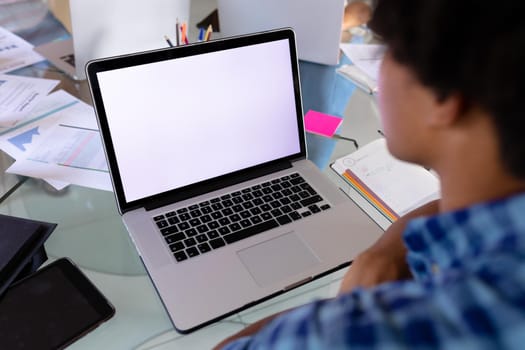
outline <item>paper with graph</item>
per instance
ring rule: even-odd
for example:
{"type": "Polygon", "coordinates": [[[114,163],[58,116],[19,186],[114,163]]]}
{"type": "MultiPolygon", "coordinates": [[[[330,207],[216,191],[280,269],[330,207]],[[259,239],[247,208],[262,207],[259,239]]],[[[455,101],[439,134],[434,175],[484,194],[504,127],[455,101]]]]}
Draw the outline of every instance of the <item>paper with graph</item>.
{"type": "Polygon", "coordinates": [[[107,165],[99,133],[97,129],[90,129],[64,124],[59,124],[23,159],[17,160],[6,172],[22,175],[42,178],[99,189],[111,191],[112,189],[107,165]]]}

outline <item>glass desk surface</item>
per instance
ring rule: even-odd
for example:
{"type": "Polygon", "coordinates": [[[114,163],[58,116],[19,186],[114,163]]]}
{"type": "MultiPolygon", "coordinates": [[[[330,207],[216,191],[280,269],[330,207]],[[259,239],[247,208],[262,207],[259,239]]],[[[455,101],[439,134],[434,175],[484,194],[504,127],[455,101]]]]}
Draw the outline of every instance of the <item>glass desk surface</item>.
{"type": "MultiPolygon", "coordinates": [[[[209,349],[227,336],[242,329],[246,325],[266,316],[320,298],[332,297],[336,294],[344,270],[331,274],[187,335],[181,335],[175,331],[128,235],[117,211],[113,193],[71,185],[58,192],[42,180],[22,178],[4,173],[0,185],[0,197],[16,185],[20,185],[0,203],[0,213],[56,223],[57,227],[44,246],[51,260],[67,255],[76,263],[115,306],[116,313],[114,317],[70,346],[71,349],[90,349],[97,348],[120,349],[209,349]]],[[[345,117],[338,134],[355,139],[361,146],[378,137],[379,120],[374,99],[334,72],[336,68],[301,61],[300,68],[304,111],[311,109],[345,117]]],[[[34,44],[38,44],[69,35],[40,1],[23,1],[9,5],[0,5],[0,25],[14,32],[34,44]],[[22,15],[31,10],[30,18],[22,15]]],[[[371,218],[385,229],[389,223],[328,167],[331,161],[355,150],[353,143],[343,140],[334,140],[307,134],[309,156],[326,174],[367,212],[371,218]]],[[[59,79],[61,83],[58,87],[90,103],[87,83],[74,81],[45,62],[13,72],[13,74],[59,79]]],[[[213,1],[193,0],[191,17],[197,20],[204,17],[217,6],[213,1]]],[[[3,171],[14,161],[2,153],[0,157],[0,165],[3,171]]]]}

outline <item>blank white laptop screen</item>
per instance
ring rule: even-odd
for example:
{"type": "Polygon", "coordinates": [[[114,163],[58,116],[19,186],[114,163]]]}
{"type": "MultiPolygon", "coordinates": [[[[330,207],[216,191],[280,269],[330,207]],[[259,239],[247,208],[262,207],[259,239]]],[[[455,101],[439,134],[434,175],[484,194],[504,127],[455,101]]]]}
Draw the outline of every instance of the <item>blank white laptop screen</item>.
{"type": "Polygon", "coordinates": [[[300,145],[289,44],[287,39],[259,44],[97,73],[101,93],[112,139],[125,196],[128,202],[144,198],[300,152],[300,145]]]}

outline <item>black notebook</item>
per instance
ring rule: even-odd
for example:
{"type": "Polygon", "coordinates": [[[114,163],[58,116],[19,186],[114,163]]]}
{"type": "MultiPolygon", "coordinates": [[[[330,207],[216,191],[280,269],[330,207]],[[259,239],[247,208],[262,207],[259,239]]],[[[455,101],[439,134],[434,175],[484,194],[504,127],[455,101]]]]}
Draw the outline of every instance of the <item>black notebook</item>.
{"type": "Polygon", "coordinates": [[[44,243],[56,226],[56,224],[49,223],[31,220],[4,215],[0,215],[0,295],[15,280],[33,272],[47,259],[43,245],[44,243]]]}

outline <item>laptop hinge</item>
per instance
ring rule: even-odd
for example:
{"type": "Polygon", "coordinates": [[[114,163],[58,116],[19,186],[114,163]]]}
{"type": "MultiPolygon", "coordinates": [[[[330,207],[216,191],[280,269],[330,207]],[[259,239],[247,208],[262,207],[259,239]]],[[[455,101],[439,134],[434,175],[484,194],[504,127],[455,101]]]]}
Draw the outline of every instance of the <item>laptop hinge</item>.
{"type": "Polygon", "coordinates": [[[149,204],[143,207],[148,211],[180,201],[207,193],[227,187],[283,170],[293,167],[290,160],[284,161],[262,167],[240,172],[237,174],[231,174],[186,187],[186,188],[176,190],[175,193],[170,193],[157,199],[152,200],[149,204]]]}

